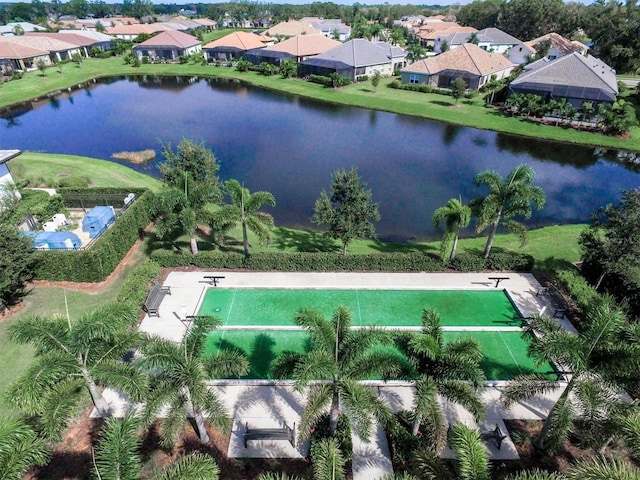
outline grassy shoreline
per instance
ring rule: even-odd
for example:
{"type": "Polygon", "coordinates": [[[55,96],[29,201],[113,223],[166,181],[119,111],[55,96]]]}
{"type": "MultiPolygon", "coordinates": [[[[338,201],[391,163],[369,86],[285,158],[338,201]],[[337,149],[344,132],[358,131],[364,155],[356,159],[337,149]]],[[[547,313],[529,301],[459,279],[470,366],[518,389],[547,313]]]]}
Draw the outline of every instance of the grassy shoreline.
{"type": "Polygon", "coordinates": [[[332,89],[298,79],[284,79],[279,76],[268,77],[252,72],[241,72],[225,67],[204,66],[199,64],[173,64],[141,65],[138,69],[124,64],[122,57],[105,59],[85,59],[80,68],[73,64],[65,64],[62,68],[62,74],[58,69],[48,68],[44,77],[40,72],[28,72],[23,79],[6,83],[0,88],[0,110],[9,110],[11,106],[22,102],[33,101],[74,88],[80,88],[87,82],[100,78],[127,75],[166,75],[212,77],[239,80],[258,87],[326,102],[402,114],[451,124],[552,141],[633,151],[640,151],[640,126],[632,127],[628,138],[612,137],[597,133],[576,131],[572,129],[545,125],[524,119],[505,116],[493,109],[485,107],[481,98],[477,97],[470,100],[464,100],[455,105],[452,98],[436,94],[428,94],[389,88],[392,79],[383,79],[375,90],[369,82],[354,84],[338,89],[332,89]]]}

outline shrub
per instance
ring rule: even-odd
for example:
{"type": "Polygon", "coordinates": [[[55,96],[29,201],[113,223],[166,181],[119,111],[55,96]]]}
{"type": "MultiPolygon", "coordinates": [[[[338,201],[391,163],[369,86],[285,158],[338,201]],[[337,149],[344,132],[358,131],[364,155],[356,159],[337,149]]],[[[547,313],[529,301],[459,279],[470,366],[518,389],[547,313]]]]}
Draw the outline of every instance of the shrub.
{"type": "Polygon", "coordinates": [[[77,188],[86,187],[90,184],[90,180],[87,176],[69,175],[71,176],[60,178],[57,185],[60,187],[66,187],[77,188]]]}
{"type": "Polygon", "coordinates": [[[121,303],[127,303],[137,308],[142,308],[147,295],[151,287],[152,280],[159,279],[161,271],[157,263],[153,262],[152,260],[146,259],[137,266],[124,282],[117,297],[117,301],[121,303]]]}
{"type": "Polygon", "coordinates": [[[356,76],[356,82],[365,82],[369,80],[369,76],[367,75],[356,76]]]}
{"type": "Polygon", "coordinates": [[[395,79],[390,83],[390,87],[396,89],[400,89],[402,86],[401,80],[395,79]]]}
{"type": "Polygon", "coordinates": [[[142,64],[149,64],[150,62],[150,61],[149,57],[145,55],[146,56],[142,56],[142,64]]]}
{"type": "Polygon", "coordinates": [[[327,76],[318,75],[314,74],[310,74],[309,78],[311,82],[321,84],[326,86],[330,86],[331,84],[331,79],[327,76]]]}
{"type": "Polygon", "coordinates": [[[584,309],[600,297],[600,295],[593,286],[588,283],[587,279],[583,277],[580,273],[574,270],[568,270],[564,269],[556,272],[557,279],[561,284],[568,291],[570,295],[576,302],[580,308],[584,309]]]}
{"type": "Polygon", "coordinates": [[[394,415],[394,420],[390,422],[386,429],[387,438],[394,465],[399,467],[405,469],[410,465],[418,449],[427,450],[430,448],[427,441],[421,435],[415,436],[411,434],[411,428],[412,424],[410,411],[400,411],[394,415]]]}

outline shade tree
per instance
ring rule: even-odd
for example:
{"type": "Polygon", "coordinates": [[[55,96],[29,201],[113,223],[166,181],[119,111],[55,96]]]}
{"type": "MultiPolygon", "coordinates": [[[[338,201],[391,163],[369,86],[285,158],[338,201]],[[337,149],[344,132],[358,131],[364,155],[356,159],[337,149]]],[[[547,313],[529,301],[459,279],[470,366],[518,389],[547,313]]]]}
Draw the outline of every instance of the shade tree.
{"type": "Polygon", "coordinates": [[[372,201],[372,193],[361,179],[355,167],[348,171],[341,169],[334,172],[332,178],[330,194],[323,190],[318,200],[316,200],[312,220],[317,225],[328,225],[327,235],[342,242],[342,253],[346,254],[348,246],[354,239],[375,237],[375,227],[373,222],[380,220],[378,205],[372,201]]]}

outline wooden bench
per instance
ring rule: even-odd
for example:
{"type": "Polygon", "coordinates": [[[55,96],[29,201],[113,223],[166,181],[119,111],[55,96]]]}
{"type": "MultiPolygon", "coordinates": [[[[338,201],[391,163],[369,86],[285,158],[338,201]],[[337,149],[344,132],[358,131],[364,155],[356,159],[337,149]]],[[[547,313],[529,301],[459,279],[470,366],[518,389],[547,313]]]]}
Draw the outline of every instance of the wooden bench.
{"type": "Polygon", "coordinates": [[[501,281],[510,279],[510,277],[488,277],[488,279],[496,282],[495,287],[497,289],[501,281]]]}
{"type": "Polygon", "coordinates": [[[209,283],[215,285],[213,286],[217,286],[219,280],[226,278],[223,276],[215,276],[211,275],[209,276],[204,276],[204,279],[209,281],[209,283]]]}
{"type": "Polygon", "coordinates": [[[143,310],[147,312],[149,316],[159,316],[159,307],[165,295],[171,294],[170,287],[168,286],[163,286],[156,284],[154,284],[145,301],[143,306],[143,310]]]}
{"type": "Polygon", "coordinates": [[[295,423],[293,424],[293,428],[289,428],[285,423],[282,428],[249,428],[248,421],[245,425],[245,431],[243,435],[244,444],[244,448],[247,448],[247,442],[251,440],[288,440],[292,446],[296,449],[296,430],[295,423]]]}
{"type": "Polygon", "coordinates": [[[497,423],[495,429],[483,435],[484,438],[491,441],[494,441],[498,449],[501,449],[501,445],[503,441],[507,437],[502,431],[497,423]]]}

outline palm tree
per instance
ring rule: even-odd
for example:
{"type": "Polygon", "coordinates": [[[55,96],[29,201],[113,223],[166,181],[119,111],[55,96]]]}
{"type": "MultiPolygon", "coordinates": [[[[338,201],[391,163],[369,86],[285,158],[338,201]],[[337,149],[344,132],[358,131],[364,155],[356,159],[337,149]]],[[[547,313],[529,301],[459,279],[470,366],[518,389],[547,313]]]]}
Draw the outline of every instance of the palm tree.
{"type": "Polygon", "coordinates": [[[152,378],[151,390],[147,397],[142,421],[147,425],[153,423],[160,409],[168,404],[168,409],[161,422],[162,428],[162,444],[167,447],[173,446],[188,416],[193,417],[200,440],[204,444],[209,442],[204,417],[208,417],[210,422],[220,427],[228,427],[229,419],[224,406],[218,396],[208,388],[207,381],[214,378],[239,377],[246,374],[249,369],[248,359],[241,353],[234,350],[223,350],[211,356],[204,356],[204,349],[207,333],[220,325],[220,321],[212,317],[197,316],[179,345],[167,340],[155,337],[144,343],[141,348],[142,355],[136,362],[138,369],[144,372],[151,372],[152,378]]]}
{"type": "Polygon", "coordinates": [[[294,378],[296,390],[301,392],[308,387],[307,403],[302,415],[300,430],[300,437],[305,439],[329,406],[329,432],[335,434],[343,403],[356,432],[362,438],[368,438],[372,424],[372,416],[385,423],[392,417],[386,406],[370,388],[357,381],[379,375],[386,378],[399,373],[402,361],[400,353],[380,348],[381,342],[388,341],[388,333],[374,329],[351,330],[352,318],[348,308],[340,307],[335,312],[332,319],[328,320],[318,311],[307,309],[299,310],[294,322],[308,332],[312,349],[304,354],[285,352],[276,359],[274,371],[279,378],[294,378]]]}
{"type": "Polygon", "coordinates": [[[484,416],[484,406],[479,398],[478,390],[485,380],[485,376],[480,364],[482,356],[478,342],[474,338],[460,339],[448,343],[444,342],[440,316],[436,310],[424,309],[422,313],[422,332],[412,337],[408,345],[408,355],[415,364],[418,373],[414,403],[414,418],[412,434],[417,435],[422,421],[427,420],[434,439],[435,452],[439,453],[444,446],[444,438],[447,430],[445,418],[437,398],[439,396],[464,406],[478,418],[484,416]]]}
{"type": "Polygon", "coordinates": [[[109,406],[100,391],[99,384],[112,386],[128,393],[134,401],[141,401],[147,389],[146,380],[121,359],[125,354],[141,342],[142,336],[136,330],[137,315],[130,306],[123,304],[109,304],[86,313],[75,323],[64,317],[43,318],[35,316],[18,322],[9,327],[10,338],[19,343],[30,344],[36,348],[36,359],[27,372],[10,387],[8,399],[15,407],[23,409],[27,414],[38,416],[44,435],[55,437],[66,423],[77,411],[77,407],[83,397],[83,393],[88,391],[99,416],[110,417],[109,406]]]}
{"type": "MultiPolygon", "coordinates": [[[[622,310],[616,307],[612,297],[605,297],[589,307],[580,332],[576,335],[563,329],[555,319],[543,316],[537,316],[531,319],[524,329],[524,335],[536,334],[529,348],[530,355],[535,358],[538,364],[552,363],[567,371],[569,378],[568,384],[550,411],[541,431],[534,443],[538,448],[555,451],[567,436],[576,415],[581,415],[587,423],[606,421],[617,406],[616,401],[631,372],[637,371],[640,342],[637,338],[630,338],[627,331],[628,323],[622,310]]],[[[503,392],[503,401],[507,407],[516,402],[557,388],[557,384],[544,375],[533,374],[516,377],[503,392]]]]}
{"type": "Polygon", "coordinates": [[[0,480],[21,480],[25,472],[35,465],[43,466],[47,464],[50,458],[50,451],[47,445],[43,439],[39,438],[32,428],[20,420],[13,418],[0,418],[0,480]]]}
{"type": "Polygon", "coordinates": [[[476,232],[480,233],[486,229],[490,228],[487,242],[484,251],[485,259],[489,256],[498,227],[502,224],[510,231],[518,234],[521,238],[522,244],[526,244],[526,227],[512,218],[516,216],[523,216],[526,220],[532,216],[532,202],[536,209],[541,209],[546,201],[545,193],[540,187],[531,185],[536,174],[531,167],[521,164],[509,173],[505,180],[498,172],[487,170],[480,172],[475,179],[476,186],[486,185],[490,191],[486,197],[473,199],[470,205],[477,219],[476,232]]]}
{"type": "Polygon", "coordinates": [[[178,233],[186,233],[190,238],[191,251],[195,255],[199,252],[195,236],[198,224],[209,222],[210,217],[208,213],[207,206],[218,199],[218,189],[216,185],[194,181],[190,173],[185,171],[183,175],[183,188],[167,187],[156,193],[151,204],[152,215],[159,217],[156,223],[156,229],[160,238],[167,238],[178,233]]]}
{"type": "Polygon", "coordinates": [[[271,230],[274,224],[273,218],[270,214],[257,211],[265,205],[275,206],[275,199],[271,193],[262,191],[252,193],[235,179],[230,179],[225,184],[225,188],[231,199],[232,203],[224,206],[214,215],[212,226],[218,231],[226,231],[240,223],[242,228],[244,251],[245,258],[250,256],[249,247],[248,230],[254,233],[261,242],[268,244],[271,237],[271,230]]]}
{"type": "Polygon", "coordinates": [[[280,473],[267,472],[262,474],[258,477],[258,480],[303,480],[299,477],[295,476],[290,476],[285,473],[282,472],[280,473]]]}
{"type": "Polygon", "coordinates": [[[434,228],[439,228],[440,223],[444,220],[446,228],[441,245],[441,258],[444,260],[452,261],[455,257],[460,229],[468,226],[471,220],[471,208],[463,204],[461,200],[453,198],[449,200],[445,206],[437,209],[433,215],[433,220],[434,228]]]}
{"type": "Polygon", "coordinates": [[[102,427],[100,435],[94,454],[95,479],[139,480],[141,475],[141,458],[139,450],[142,443],[138,433],[138,423],[133,413],[128,413],[122,418],[109,418],[102,427]]]}

